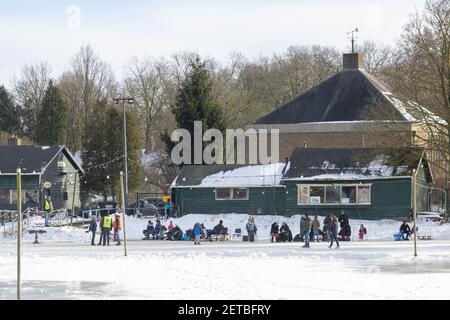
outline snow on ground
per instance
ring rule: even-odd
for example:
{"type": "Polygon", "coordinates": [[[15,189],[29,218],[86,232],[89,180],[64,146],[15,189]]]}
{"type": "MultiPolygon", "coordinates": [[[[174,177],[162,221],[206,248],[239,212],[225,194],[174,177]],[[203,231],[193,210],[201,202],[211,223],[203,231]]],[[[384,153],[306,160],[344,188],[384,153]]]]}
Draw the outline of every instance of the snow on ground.
{"type": "MultiPolygon", "coordinates": [[[[230,235],[234,234],[235,229],[240,228],[245,235],[245,226],[250,215],[240,214],[224,214],[222,215],[189,215],[176,219],[172,219],[162,222],[167,225],[172,221],[179,226],[184,232],[188,229],[193,228],[195,222],[204,223],[207,229],[211,229],[223,219],[224,224],[229,230],[230,235]]],[[[388,241],[393,240],[393,234],[398,232],[401,222],[392,220],[350,220],[352,231],[352,240],[358,240],[358,231],[361,223],[368,229],[367,241],[388,241]]],[[[78,228],[64,227],[43,228],[41,218],[33,218],[32,223],[38,226],[31,229],[35,230],[45,230],[47,233],[39,235],[39,239],[45,241],[68,241],[81,243],[90,241],[90,235],[86,233],[87,225],[78,228]]],[[[277,222],[281,225],[282,222],[286,222],[290,227],[294,236],[300,232],[300,215],[290,217],[274,216],[256,216],[256,222],[258,229],[257,239],[261,241],[268,241],[270,238],[270,229],[273,222],[277,222]]],[[[434,222],[418,221],[419,234],[430,234],[436,240],[450,240],[450,224],[446,224],[440,225],[434,222]]],[[[147,227],[148,219],[140,219],[132,217],[127,217],[126,223],[127,237],[130,240],[141,240],[143,237],[142,231],[147,227]]],[[[15,236],[10,236],[11,228],[10,224],[6,224],[4,227],[0,226],[0,243],[15,241],[15,236]]],[[[32,241],[35,235],[25,232],[24,241],[32,241]]],[[[323,217],[319,217],[319,222],[323,223],[323,217]]]]}
{"type": "MultiPolygon", "coordinates": [[[[326,243],[314,243],[311,249],[302,249],[299,243],[282,244],[230,242],[205,243],[199,247],[187,242],[131,241],[128,247],[128,257],[123,257],[123,247],[92,247],[86,244],[48,242],[41,245],[24,244],[22,261],[23,299],[166,299],[183,300],[187,299],[204,300],[224,299],[228,300],[243,299],[396,299],[447,299],[450,282],[450,241],[419,242],[419,258],[412,257],[412,242],[352,242],[343,244],[340,250],[328,249],[326,243]]],[[[0,245],[0,299],[15,299],[16,256],[14,242],[0,245]]]]}
{"type": "MultiPolygon", "coordinates": [[[[38,237],[42,244],[33,245],[34,234],[25,233],[22,258],[23,299],[191,299],[200,300],[223,299],[227,300],[248,299],[447,299],[450,282],[450,224],[439,225],[431,222],[420,222],[419,231],[429,230],[435,239],[448,239],[418,242],[419,257],[413,257],[413,243],[409,241],[396,242],[391,238],[401,224],[397,221],[372,221],[350,220],[355,236],[361,222],[367,227],[369,234],[368,241],[341,242],[341,249],[328,249],[328,243],[312,243],[311,249],[303,249],[301,243],[269,243],[269,230],[273,221],[289,223],[294,234],[298,233],[300,217],[258,216],[256,222],[259,227],[258,241],[254,244],[240,241],[208,242],[196,247],[191,242],[140,241],[147,220],[128,217],[126,221],[128,238],[128,256],[124,257],[124,247],[89,246],[90,236],[83,228],[60,227],[42,228],[41,218],[33,218],[34,229],[48,231],[38,237]]],[[[0,228],[0,299],[15,299],[16,255],[15,235],[5,235],[0,228]]],[[[231,232],[238,227],[244,229],[249,215],[230,214],[226,215],[190,215],[172,220],[184,230],[192,227],[195,222],[204,222],[210,229],[222,219],[231,232]]],[[[0,226],[7,230],[12,226],[0,226]]]]}

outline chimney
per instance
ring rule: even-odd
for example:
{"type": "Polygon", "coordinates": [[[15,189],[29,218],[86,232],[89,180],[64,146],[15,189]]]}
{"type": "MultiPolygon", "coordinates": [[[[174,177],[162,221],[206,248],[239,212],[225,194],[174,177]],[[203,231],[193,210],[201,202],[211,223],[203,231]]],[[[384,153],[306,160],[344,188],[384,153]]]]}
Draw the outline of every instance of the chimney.
{"type": "Polygon", "coordinates": [[[363,55],[360,53],[348,53],[343,55],[343,69],[345,70],[349,70],[364,69],[364,62],[363,55]]]}
{"type": "Polygon", "coordinates": [[[21,139],[16,137],[17,136],[13,136],[8,139],[8,145],[11,146],[20,146],[21,144],[21,139]]]}

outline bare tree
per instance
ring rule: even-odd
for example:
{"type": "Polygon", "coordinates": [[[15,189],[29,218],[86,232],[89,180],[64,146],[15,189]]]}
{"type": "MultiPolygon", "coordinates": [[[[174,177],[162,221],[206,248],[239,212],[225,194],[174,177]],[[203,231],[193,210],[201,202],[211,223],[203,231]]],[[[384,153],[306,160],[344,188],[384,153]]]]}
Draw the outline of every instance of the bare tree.
{"type": "Polygon", "coordinates": [[[17,102],[23,107],[23,114],[24,132],[26,136],[35,141],[36,140],[37,118],[40,111],[42,103],[51,75],[51,69],[47,62],[41,62],[36,64],[24,65],[20,78],[13,80],[15,97],[17,102]]]}
{"type": "Polygon", "coordinates": [[[154,149],[155,145],[155,140],[159,138],[159,134],[156,132],[162,111],[169,108],[174,90],[173,82],[170,76],[170,67],[168,62],[163,59],[155,60],[148,59],[139,60],[135,57],[130,62],[127,69],[127,76],[124,82],[126,92],[131,96],[135,98],[135,105],[139,114],[140,122],[146,149],[154,149]]]}
{"type": "Polygon", "coordinates": [[[84,131],[89,120],[92,115],[93,106],[104,99],[111,99],[117,91],[117,86],[110,66],[104,62],[99,57],[90,46],[83,46],[72,60],[70,70],[64,73],[60,79],[59,84],[66,102],[70,111],[70,116],[69,123],[73,124],[69,128],[68,136],[69,142],[74,150],[81,148],[83,142],[82,139],[85,133],[84,131]]]}
{"type": "Polygon", "coordinates": [[[416,127],[414,134],[415,144],[421,145],[428,151],[429,157],[435,171],[435,177],[448,188],[448,182],[450,154],[450,38],[450,2],[446,0],[430,0],[426,2],[424,12],[413,14],[405,27],[395,55],[392,64],[383,72],[393,87],[407,102],[405,106],[416,119],[416,127]]]}
{"type": "Polygon", "coordinates": [[[368,40],[363,43],[360,49],[364,56],[364,62],[365,70],[377,77],[383,77],[383,71],[391,65],[394,57],[394,51],[390,46],[386,46],[382,44],[374,43],[376,42],[368,40]]]}

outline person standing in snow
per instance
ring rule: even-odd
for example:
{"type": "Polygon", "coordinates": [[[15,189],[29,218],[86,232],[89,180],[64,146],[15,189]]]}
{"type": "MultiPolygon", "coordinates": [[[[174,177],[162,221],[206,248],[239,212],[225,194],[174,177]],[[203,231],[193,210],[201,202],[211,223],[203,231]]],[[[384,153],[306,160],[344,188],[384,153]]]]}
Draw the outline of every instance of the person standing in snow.
{"type": "Polygon", "coordinates": [[[113,224],[115,240],[117,242],[116,245],[119,246],[121,245],[120,233],[121,227],[120,215],[118,214],[115,215],[115,220],[113,224]]]}
{"type": "Polygon", "coordinates": [[[202,227],[200,223],[196,223],[194,226],[193,231],[195,237],[194,240],[194,245],[200,245],[200,238],[203,232],[203,231],[202,227]]]}
{"type": "Polygon", "coordinates": [[[336,217],[332,216],[331,219],[332,219],[330,227],[330,233],[331,243],[329,247],[331,249],[333,245],[334,241],[336,241],[337,247],[335,248],[340,248],[338,238],[338,230],[339,226],[338,224],[338,220],[336,217]]]}
{"type": "Polygon", "coordinates": [[[311,219],[308,214],[305,214],[304,217],[305,217],[304,222],[304,239],[305,243],[303,247],[304,248],[310,248],[310,232],[312,223],[311,219]]]}
{"type": "Polygon", "coordinates": [[[323,223],[323,231],[325,235],[325,237],[324,241],[326,241],[328,242],[330,237],[330,233],[332,221],[332,214],[331,216],[330,214],[326,216],[323,223]]]}
{"type": "Polygon", "coordinates": [[[50,215],[53,210],[53,204],[50,196],[45,196],[44,202],[45,220],[45,227],[49,227],[49,219],[50,215]]]}
{"type": "Polygon", "coordinates": [[[99,222],[100,235],[98,244],[96,245],[102,245],[103,237],[104,233],[103,235],[103,222],[104,216],[105,215],[101,214],[99,222]]]}
{"type": "Polygon", "coordinates": [[[170,231],[176,226],[173,224],[173,220],[172,222],[171,220],[168,226],[168,232],[172,232],[170,231]]]}
{"type": "Polygon", "coordinates": [[[271,227],[271,231],[270,236],[271,234],[271,242],[274,242],[274,238],[276,242],[278,242],[279,232],[279,225],[275,222],[274,222],[271,227]]]}
{"type": "Polygon", "coordinates": [[[305,227],[305,215],[302,215],[300,221],[300,241],[302,242],[304,241],[305,227]]]}
{"type": "Polygon", "coordinates": [[[257,228],[255,223],[255,219],[253,216],[252,219],[251,217],[246,225],[246,229],[248,234],[249,242],[255,242],[255,236],[257,233],[257,228]]]}
{"type": "Polygon", "coordinates": [[[92,232],[92,236],[91,243],[92,246],[95,246],[95,237],[97,229],[97,219],[96,215],[93,214],[91,217],[91,221],[90,222],[88,231],[86,233],[92,232]]]}
{"type": "Polygon", "coordinates": [[[103,246],[108,245],[109,247],[110,238],[110,234],[112,226],[112,219],[110,215],[108,214],[106,214],[103,219],[102,227],[103,239],[103,246]]]}
{"type": "Polygon", "coordinates": [[[314,242],[314,237],[318,243],[319,241],[320,223],[319,219],[318,221],[318,216],[315,216],[315,217],[312,223],[313,236],[313,240],[314,242]]]}

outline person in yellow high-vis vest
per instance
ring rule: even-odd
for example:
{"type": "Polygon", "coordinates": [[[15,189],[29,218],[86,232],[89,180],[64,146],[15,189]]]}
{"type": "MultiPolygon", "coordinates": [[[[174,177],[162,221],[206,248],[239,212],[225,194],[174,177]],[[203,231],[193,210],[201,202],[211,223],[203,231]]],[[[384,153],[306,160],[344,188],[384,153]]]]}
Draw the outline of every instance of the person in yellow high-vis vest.
{"type": "Polygon", "coordinates": [[[106,214],[103,219],[102,222],[103,243],[103,246],[108,245],[109,247],[110,238],[110,234],[112,226],[112,219],[110,215],[106,214]]]}
{"type": "Polygon", "coordinates": [[[50,196],[45,196],[44,203],[45,221],[45,227],[48,227],[49,225],[49,218],[50,214],[53,210],[53,205],[50,196]]]}

